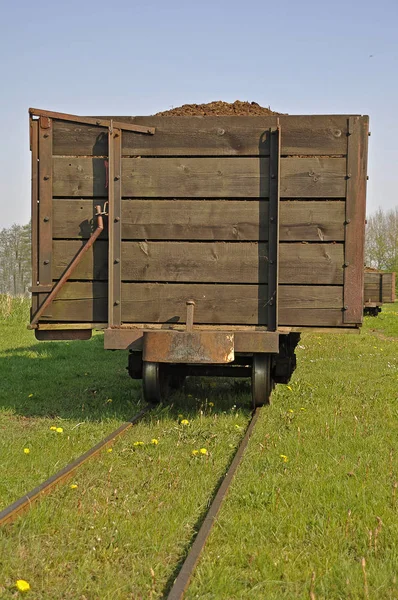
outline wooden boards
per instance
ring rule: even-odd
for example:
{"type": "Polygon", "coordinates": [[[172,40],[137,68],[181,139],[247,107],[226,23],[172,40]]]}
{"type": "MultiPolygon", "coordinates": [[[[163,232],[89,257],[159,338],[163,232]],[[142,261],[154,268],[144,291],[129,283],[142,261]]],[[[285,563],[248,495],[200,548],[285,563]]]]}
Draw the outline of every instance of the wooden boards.
{"type": "MultiPolygon", "coordinates": [[[[267,279],[267,244],[251,242],[242,243],[226,242],[142,242],[122,242],[121,271],[122,281],[151,281],[229,283],[265,283],[267,279]]],[[[281,284],[338,285],[343,284],[343,245],[330,243],[280,243],[279,280],[281,284]]],[[[72,279],[89,280],[107,280],[107,254],[108,248],[105,242],[97,241],[94,247],[88,251],[74,273],[72,279]]],[[[81,242],[68,240],[55,240],[53,246],[53,279],[59,279],[81,246],[81,242]]]]}
{"type": "MultiPolygon", "coordinates": [[[[266,133],[279,122],[283,132],[281,154],[286,155],[345,155],[347,151],[348,117],[343,115],[331,115],[291,116],[282,115],[266,117],[152,117],[117,117],[118,121],[123,121],[156,127],[155,135],[151,136],[123,131],[122,156],[269,156],[269,142],[266,133]]],[[[65,156],[107,156],[107,129],[63,121],[54,121],[54,155],[65,156]]]]}
{"type": "Polygon", "coordinates": [[[120,312],[117,323],[183,323],[186,297],[196,296],[195,321],[201,324],[246,326],[265,325],[267,317],[269,221],[275,223],[275,216],[268,214],[270,185],[275,177],[269,163],[275,157],[270,148],[272,133],[278,126],[281,130],[279,233],[279,323],[284,326],[340,327],[358,322],[352,308],[357,286],[350,274],[359,261],[360,250],[356,249],[364,206],[366,118],[348,116],[280,116],[261,117],[123,117],[118,120],[156,128],[155,136],[126,131],[117,132],[120,151],[120,170],[112,170],[112,154],[108,148],[108,130],[99,126],[52,119],[52,212],[50,219],[52,234],[51,278],[58,280],[93,231],[94,206],[110,200],[109,217],[105,219],[105,231],[81,263],[47,315],[51,322],[82,323],[110,322],[106,313],[108,302],[120,312]],[[108,264],[112,265],[121,292],[108,297],[108,264]],[[108,247],[108,231],[116,228],[121,245],[108,247]],[[115,213],[112,193],[117,186],[120,212],[115,213]],[[357,154],[361,159],[361,169],[355,169],[357,154]]]}
{"type": "MultiPolygon", "coordinates": [[[[268,237],[268,200],[262,200],[169,200],[127,199],[122,201],[122,211],[121,218],[123,240],[206,240],[266,241],[268,237]]],[[[297,201],[281,201],[279,210],[280,224],[279,236],[281,241],[344,241],[345,202],[341,201],[297,201]]],[[[53,238],[58,239],[88,239],[92,230],[91,224],[97,200],[65,199],[53,201],[53,238]]],[[[106,229],[100,239],[108,237],[106,229]]]]}
{"type": "MultiPolygon", "coordinates": [[[[220,158],[136,158],[122,158],[122,197],[139,198],[247,198],[268,197],[269,183],[269,159],[252,157],[220,158]]],[[[346,158],[281,158],[281,181],[280,194],[281,198],[344,198],[346,191],[346,158]]],[[[54,182],[53,187],[53,195],[57,197],[94,197],[103,198],[108,196],[107,181],[107,160],[102,158],[75,157],[53,157],[54,182]]]]}
{"type": "Polygon", "coordinates": [[[374,272],[365,272],[364,277],[364,300],[365,304],[369,302],[372,303],[393,303],[395,300],[395,272],[388,273],[374,272]]]}
{"type": "MultiPolygon", "coordinates": [[[[195,299],[195,323],[249,325],[266,324],[267,310],[266,304],[267,292],[266,285],[229,285],[195,284],[188,286],[182,284],[122,283],[122,318],[123,322],[174,323],[185,323],[186,309],[185,303],[188,297],[195,299]]],[[[334,327],[342,323],[342,303],[343,295],[342,286],[290,286],[280,285],[280,325],[309,325],[312,319],[319,326],[329,324],[331,313],[334,327]]],[[[72,282],[66,284],[52,308],[51,321],[107,322],[107,283],[72,282]],[[69,310],[72,304],[73,313],[69,310]]]]}

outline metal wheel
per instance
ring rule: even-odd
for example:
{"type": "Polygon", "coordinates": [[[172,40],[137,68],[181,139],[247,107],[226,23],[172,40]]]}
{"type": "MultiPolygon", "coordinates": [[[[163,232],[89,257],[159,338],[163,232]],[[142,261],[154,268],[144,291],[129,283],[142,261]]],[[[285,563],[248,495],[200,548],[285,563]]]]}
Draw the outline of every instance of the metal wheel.
{"type": "Polygon", "coordinates": [[[166,374],[165,365],[162,363],[143,361],[143,389],[144,399],[149,403],[157,404],[166,399],[168,392],[168,380],[166,374]]]}
{"type": "Polygon", "coordinates": [[[270,403],[270,396],[273,388],[273,384],[271,376],[271,354],[260,353],[262,354],[253,354],[252,377],[252,403],[253,409],[270,403]]]}

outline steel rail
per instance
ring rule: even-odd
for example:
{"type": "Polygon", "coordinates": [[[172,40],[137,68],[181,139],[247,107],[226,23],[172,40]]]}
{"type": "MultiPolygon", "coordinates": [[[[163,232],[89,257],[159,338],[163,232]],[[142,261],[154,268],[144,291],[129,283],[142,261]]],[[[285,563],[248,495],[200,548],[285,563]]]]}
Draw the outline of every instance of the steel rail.
{"type": "Polygon", "coordinates": [[[257,408],[253,414],[252,418],[247,428],[245,435],[219,488],[191,547],[168,595],[166,600],[181,600],[183,597],[188,586],[202,551],[205,545],[211,530],[237,469],[240,464],[249,440],[260,413],[261,408],[257,408]]]}
{"type": "Polygon", "coordinates": [[[43,482],[0,512],[0,526],[10,523],[25,510],[29,509],[38,498],[48,492],[67,478],[79,467],[135,424],[146,414],[152,410],[153,406],[148,406],[141,411],[90,449],[72,462],[43,482]]]}

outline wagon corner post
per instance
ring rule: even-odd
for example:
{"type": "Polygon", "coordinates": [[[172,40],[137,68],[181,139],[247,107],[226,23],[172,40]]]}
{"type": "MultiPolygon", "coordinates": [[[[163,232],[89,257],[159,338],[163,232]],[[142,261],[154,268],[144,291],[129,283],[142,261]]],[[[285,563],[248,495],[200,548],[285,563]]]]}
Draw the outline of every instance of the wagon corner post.
{"type": "Polygon", "coordinates": [[[367,116],[349,116],[348,121],[347,144],[346,203],[345,220],[344,283],[344,301],[343,324],[361,324],[363,319],[364,259],[366,204],[366,194],[367,152],[369,120],[367,116]]]}
{"type": "Polygon", "coordinates": [[[53,219],[53,128],[53,120],[45,116],[39,116],[37,120],[32,120],[32,141],[35,141],[35,128],[37,128],[37,155],[32,144],[32,244],[36,243],[37,251],[33,250],[32,257],[36,266],[32,273],[32,294],[37,293],[37,300],[32,303],[32,308],[41,306],[45,300],[52,286],[52,265],[53,243],[52,239],[53,219]]]}
{"type": "Polygon", "coordinates": [[[269,169],[269,191],[268,242],[269,246],[268,255],[268,302],[267,327],[268,331],[276,331],[278,327],[278,292],[279,252],[279,213],[280,191],[280,165],[281,143],[281,133],[280,126],[278,123],[277,127],[271,127],[269,132],[270,138],[269,169]]]}
{"type": "Polygon", "coordinates": [[[108,195],[109,203],[108,207],[109,217],[108,221],[109,225],[109,260],[108,283],[108,304],[109,308],[108,321],[109,327],[121,326],[121,217],[121,176],[122,154],[122,130],[113,126],[111,122],[108,134],[108,156],[109,162],[108,195]]]}

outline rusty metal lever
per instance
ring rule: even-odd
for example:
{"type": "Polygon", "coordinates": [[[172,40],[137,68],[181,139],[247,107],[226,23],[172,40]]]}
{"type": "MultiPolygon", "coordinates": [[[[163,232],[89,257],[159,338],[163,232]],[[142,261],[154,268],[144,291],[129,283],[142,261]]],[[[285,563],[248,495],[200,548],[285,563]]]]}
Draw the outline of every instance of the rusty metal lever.
{"type": "Polygon", "coordinates": [[[193,321],[195,304],[194,300],[187,300],[186,303],[187,308],[186,327],[186,331],[192,332],[193,328],[193,321]]]}
{"type": "Polygon", "coordinates": [[[95,241],[103,230],[103,214],[106,214],[100,205],[96,206],[97,227],[90,237],[87,242],[80,250],[68,268],[47,297],[34,316],[28,328],[31,329],[35,329],[40,318],[46,309],[51,303],[57,295],[60,290],[72,274],[75,269],[82,259],[85,253],[91,248],[95,241]]]}

